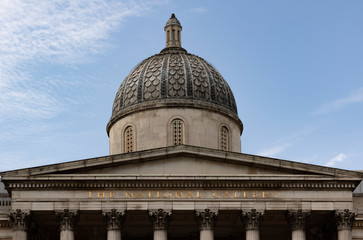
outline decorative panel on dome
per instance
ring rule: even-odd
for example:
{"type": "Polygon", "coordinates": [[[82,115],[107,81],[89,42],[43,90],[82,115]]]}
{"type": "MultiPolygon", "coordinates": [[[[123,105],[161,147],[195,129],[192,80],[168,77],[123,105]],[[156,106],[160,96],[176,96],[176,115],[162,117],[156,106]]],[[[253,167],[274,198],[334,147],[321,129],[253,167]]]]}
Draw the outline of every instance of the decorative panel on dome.
{"type": "Polygon", "coordinates": [[[173,98],[180,98],[185,97],[186,91],[185,92],[186,86],[185,75],[184,70],[184,66],[180,55],[178,54],[171,54],[169,61],[168,80],[168,97],[173,98]]]}
{"type": "Polygon", "coordinates": [[[216,100],[217,103],[226,106],[228,106],[227,93],[225,87],[225,82],[221,75],[211,66],[209,65],[210,66],[209,68],[210,70],[215,84],[216,100]]]}
{"type": "Polygon", "coordinates": [[[130,74],[125,80],[124,82],[126,82],[125,84],[124,97],[124,106],[126,106],[131,105],[135,103],[137,99],[137,88],[140,74],[143,68],[143,67],[146,63],[147,62],[143,62],[143,63],[137,66],[130,74]]]}
{"type": "Polygon", "coordinates": [[[189,56],[188,57],[189,63],[191,67],[192,71],[192,75],[191,73],[193,84],[193,94],[194,98],[206,100],[209,100],[210,96],[209,85],[208,76],[202,64],[199,62],[197,57],[191,55],[189,56]]]}
{"type": "Polygon", "coordinates": [[[160,97],[161,86],[160,81],[162,66],[164,55],[160,55],[162,56],[155,56],[150,63],[145,73],[144,86],[144,100],[152,100],[156,99],[160,97]]]}

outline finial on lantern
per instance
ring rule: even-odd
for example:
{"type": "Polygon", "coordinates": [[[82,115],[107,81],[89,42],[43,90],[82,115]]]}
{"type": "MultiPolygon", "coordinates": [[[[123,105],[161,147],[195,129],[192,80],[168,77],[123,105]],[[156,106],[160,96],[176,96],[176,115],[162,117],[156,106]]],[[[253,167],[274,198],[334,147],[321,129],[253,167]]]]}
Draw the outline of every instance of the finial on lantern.
{"type": "Polygon", "coordinates": [[[164,28],[164,30],[166,34],[166,48],[173,47],[180,47],[181,49],[181,35],[182,27],[178,19],[176,18],[174,13],[173,12],[170,18],[167,22],[164,28]]]}

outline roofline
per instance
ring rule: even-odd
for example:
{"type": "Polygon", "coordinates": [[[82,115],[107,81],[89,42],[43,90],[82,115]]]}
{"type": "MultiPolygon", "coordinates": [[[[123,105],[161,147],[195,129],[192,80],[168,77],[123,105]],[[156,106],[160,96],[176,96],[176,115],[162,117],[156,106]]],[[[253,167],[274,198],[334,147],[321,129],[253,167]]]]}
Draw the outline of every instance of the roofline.
{"type": "Polygon", "coordinates": [[[175,146],[159,148],[128,153],[104,156],[100,157],[61,163],[41,166],[2,172],[0,173],[3,180],[14,177],[27,177],[45,174],[67,172],[83,168],[91,168],[121,164],[143,162],[159,159],[165,159],[183,154],[183,156],[190,156],[205,159],[221,161],[228,163],[241,163],[250,166],[262,166],[266,168],[283,169],[298,172],[304,172],[322,175],[341,177],[345,176],[363,178],[363,173],[354,171],[328,167],[291,161],[249,154],[233,152],[229,152],[201,147],[185,145],[178,146],[175,146]]]}

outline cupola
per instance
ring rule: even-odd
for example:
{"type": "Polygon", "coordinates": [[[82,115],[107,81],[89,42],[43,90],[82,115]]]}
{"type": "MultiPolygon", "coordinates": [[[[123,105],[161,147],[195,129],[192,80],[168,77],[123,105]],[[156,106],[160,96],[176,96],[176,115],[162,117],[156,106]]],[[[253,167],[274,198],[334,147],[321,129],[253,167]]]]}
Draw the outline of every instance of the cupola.
{"type": "Polygon", "coordinates": [[[241,148],[240,136],[243,130],[243,126],[237,114],[237,108],[233,93],[228,84],[217,70],[204,59],[189,53],[181,47],[181,24],[173,13],[171,17],[167,22],[164,28],[166,35],[166,46],[161,52],[150,57],[138,64],[122,82],[115,96],[111,118],[106,128],[110,139],[110,153],[115,154],[183,144],[229,151],[239,152],[241,148]]]}

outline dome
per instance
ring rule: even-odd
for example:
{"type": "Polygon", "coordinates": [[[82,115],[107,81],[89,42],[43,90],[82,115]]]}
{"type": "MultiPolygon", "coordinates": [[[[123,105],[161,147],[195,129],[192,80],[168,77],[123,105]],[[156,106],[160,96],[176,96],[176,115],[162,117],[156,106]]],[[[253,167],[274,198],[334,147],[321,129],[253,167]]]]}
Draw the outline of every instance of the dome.
{"type": "Polygon", "coordinates": [[[136,111],[147,108],[166,107],[187,107],[207,109],[224,113],[237,120],[240,124],[242,130],[242,124],[238,117],[236,103],[232,92],[229,86],[218,71],[210,64],[202,58],[189,53],[181,47],[180,35],[181,29],[180,23],[173,14],[165,26],[166,36],[166,47],[158,54],[152,56],[144,60],[134,68],[121,84],[118,90],[114,101],[111,119],[107,127],[107,133],[114,123],[124,116],[136,111]]]}

